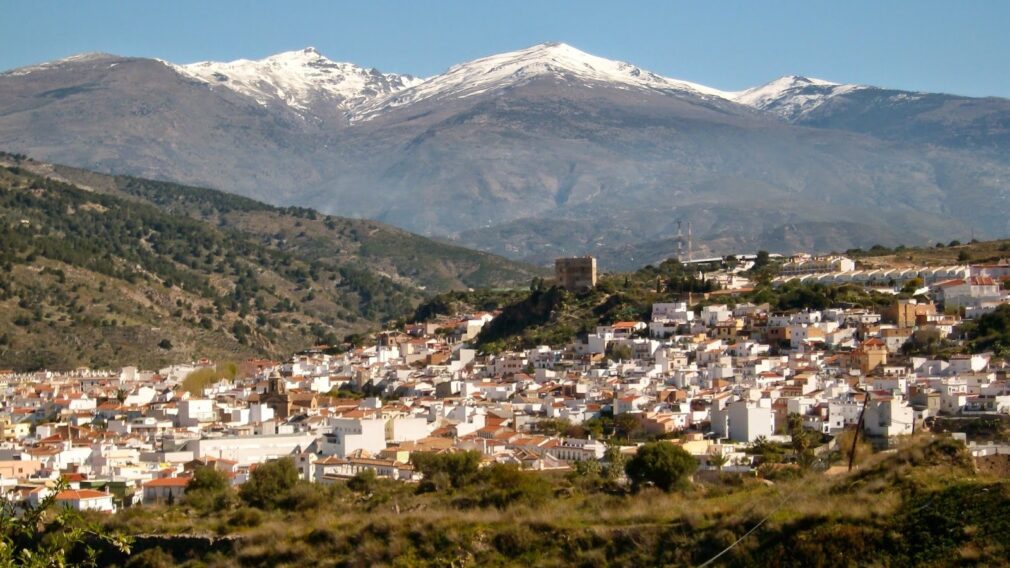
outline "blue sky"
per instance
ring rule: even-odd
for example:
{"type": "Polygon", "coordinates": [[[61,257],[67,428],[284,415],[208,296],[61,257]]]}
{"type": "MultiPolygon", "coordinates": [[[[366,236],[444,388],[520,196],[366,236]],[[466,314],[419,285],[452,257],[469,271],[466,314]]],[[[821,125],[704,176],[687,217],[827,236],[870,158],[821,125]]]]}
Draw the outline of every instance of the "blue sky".
{"type": "Polygon", "coordinates": [[[123,55],[157,57],[177,62],[262,57],[276,52],[314,46],[331,59],[427,77],[453,64],[491,53],[513,50],[545,41],[562,41],[596,55],[628,61],[661,74],[725,89],[739,89],[789,74],[915,90],[1010,97],[1010,2],[999,0],[956,2],[877,0],[731,2],[711,1],[480,1],[378,0],[356,1],[282,2],[214,0],[110,1],[0,0],[0,69],[7,69],[87,51],[103,51],[123,55]]]}

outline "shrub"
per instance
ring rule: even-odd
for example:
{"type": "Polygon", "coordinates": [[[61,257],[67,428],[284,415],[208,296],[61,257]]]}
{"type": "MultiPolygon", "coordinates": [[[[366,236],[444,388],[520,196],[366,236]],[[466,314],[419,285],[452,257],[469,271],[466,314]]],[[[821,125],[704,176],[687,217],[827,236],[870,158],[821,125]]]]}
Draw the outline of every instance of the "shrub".
{"type": "Polygon", "coordinates": [[[226,474],[217,470],[212,467],[205,466],[196,468],[192,477],[187,485],[187,492],[203,490],[218,492],[226,490],[230,488],[230,483],[226,474]]]}
{"type": "Polygon", "coordinates": [[[481,473],[487,485],[482,490],[480,496],[480,505],[485,506],[492,506],[503,509],[516,504],[523,504],[533,507],[543,503],[552,495],[552,487],[549,481],[538,473],[522,471],[515,465],[494,464],[481,473]]]}
{"type": "Polygon", "coordinates": [[[372,493],[377,483],[377,476],[374,470],[369,469],[358,472],[347,482],[347,487],[353,491],[365,494],[372,493]]]}
{"type": "Polygon", "coordinates": [[[200,467],[195,470],[193,477],[187,485],[186,493],[183,498],[184,503],[204,513],[221,511],[230,508],[234,501],[234,494],[230,486],[230,482],[227,475],[210,467],[200,467]]]}
{"type": "Polygon", "coordinates": [[[440,488],[444,489],[448,486],[459,489],[471,484],[476,478],[479,472],[480,464],[480,453],[475,451],[466,451],[440,454],[426,453],[416,453],[411,456],[411,462],[424,476],[428,488],[440,488]],[[439,480],[445,481],[439,484],[439,480]]]}
{"type": "Polygon", "coordinates": [[[248,507],[244,507],[236,510],[228,520],[228,526],[235,528],[250,528],[258,526],[264,521],[264,515],[260,510],[248,507]]]}
{"type": "Polygon", "coordinates": [[[125,565],[128,568],[170,568],[178,565],[172,555],[160,548],[152,548],[142,552],[142,553],[131,556],[125,565]]]}
{"type": "Polygon", "coordinates": [[[289,493],[299,480],[299,474],[293,462],[289,457],[261,464],[252,471],[249,480],[241,486],[239,494],[243,501],[252,506],[262,509],[276,509],[287,498],[289,493]]]}
{"type": "Polygon", "coordinates": [[[665,491],[670,491],[684,483],[697,467],[697,461],[682,448],[671,443],[662,441],[644,444],[638,450],[635,456],[629,460],[625,467],[626,474],[636,489],[646,484],[651,484],[665,491]]]}
{"type": "Polygon", "coordinates": [[[328,500],[328,492],[325,486],[304,481],[300,481],[286,494],[283,504],[283,510],[304,511],[318,509],[324,505],[328,500]]]}

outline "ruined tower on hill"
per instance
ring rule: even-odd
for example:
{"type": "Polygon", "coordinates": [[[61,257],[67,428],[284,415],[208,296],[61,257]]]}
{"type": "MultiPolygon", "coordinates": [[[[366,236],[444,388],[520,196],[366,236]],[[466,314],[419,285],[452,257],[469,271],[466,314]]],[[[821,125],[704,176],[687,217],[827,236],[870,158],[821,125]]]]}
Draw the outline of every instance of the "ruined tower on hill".
{"type": "Polygon", "coordinates": [[[593,288],[597,280],[597,272],[596,259],[590,255],[584,257],[562,258],[555,259],[555,279],[557,284],[570,291],[580,291],[593,288]]]}

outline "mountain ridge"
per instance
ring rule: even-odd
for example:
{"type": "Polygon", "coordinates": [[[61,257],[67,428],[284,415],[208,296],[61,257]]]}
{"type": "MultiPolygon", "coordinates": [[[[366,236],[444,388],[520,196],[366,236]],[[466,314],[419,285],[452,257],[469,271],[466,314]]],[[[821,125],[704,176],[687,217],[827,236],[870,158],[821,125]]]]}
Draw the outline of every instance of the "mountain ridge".
{"type": "MultiPolygon", "coordinates": [[[[183,74],[167,64],[146,59],[81,59],[0,75],[0,148],[93,170],[221,188],[280,206],[308,206],[343,216],[374,219],[416,232],[542,264],[559,255],[593,253],[598,242],[617,251],[648,244],[649,256],[676,252],[655,247],[674,238],[677,221],[693,220],[698,248],[716,254],[743,253],[728,246],[781,247],[784,253],[818,241],[813,231],[832,223],[837,249],[871,246],[871,234],[912,244],[966,237],[973,229],[984,239],[1005,235],[1010,187],[1010,100],[903,92],[789,76],[744,92],[713,92],[624,63],[598,58],[563,44],[538,45],[461,64],[435,77],[373,90],[356,98],[297,99],[294,107],[268,85],[268,102],[183,74]],[[570,223],[585,235],[562,235],[541,228],[553,222],[570,223]],[[516,237],[505,243],[495,236],[506,230],[516,237]],[[736,238],[724,238],[728,229],[740,231],[736,238]]],[[[292,53],[310,63],[322,55],[304,50],[292,53]]]]}

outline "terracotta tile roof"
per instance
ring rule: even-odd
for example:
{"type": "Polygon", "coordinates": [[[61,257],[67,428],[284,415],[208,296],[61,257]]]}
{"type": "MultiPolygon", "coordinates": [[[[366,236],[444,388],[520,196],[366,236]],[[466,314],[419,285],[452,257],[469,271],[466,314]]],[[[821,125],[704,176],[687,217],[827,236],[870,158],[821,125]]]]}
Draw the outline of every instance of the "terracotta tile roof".
{"type": "Polygon", "coordinates": [[[65,490],[61,492],[56,496],[56,500],[61,501],[69,501],[93,499],[112,497],[109,493],[88,489],[82,489],[80,490],[65,490]]]}
{"type": "Polygon", "coordinates": [[[149,481],[143,484],[144,488],[151,487],[186,487],[190,480],[190,478],[184,477],[170,477],[166,478],[160,478],[149,481]]]}

